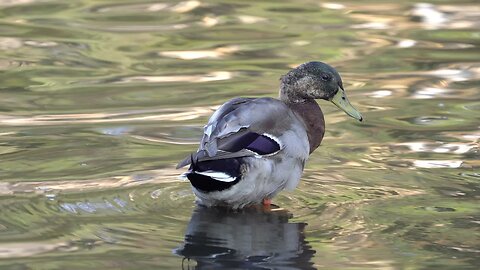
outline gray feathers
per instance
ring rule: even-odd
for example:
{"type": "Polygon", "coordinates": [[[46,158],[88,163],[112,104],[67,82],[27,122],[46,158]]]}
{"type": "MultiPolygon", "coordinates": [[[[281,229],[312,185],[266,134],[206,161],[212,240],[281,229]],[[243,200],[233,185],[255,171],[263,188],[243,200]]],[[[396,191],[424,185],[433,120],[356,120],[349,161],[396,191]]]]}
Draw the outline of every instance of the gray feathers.
{"type": "Polygon", "coordinates": [[[182,167],[190,164],[192,160],[198,164],[209,161],[225,162],[227,165],[227,159],[240,158],[241,166],[241,180],[228,189],[215,192],[204,192],[195,188],[193,190],[195,194],[201,203],[208,206],[219,205],[227,205],[233,208],[240,208],[253,203],[258,203],[267,198],[271,198],[284,189],[292,190],[297,186],[310,151],[306,125],[297,113],[280,100],[269,98],[248,99],[238,98],[225,103],[214,113],[205,127],[204,134],[197,152],[185,158],[177,167],[182,167]],[[270,144],[271,153],[261,155],[251,150],[244,148],[245,145],[253,145],[259,137],[270,144]],[[249,141],[249,136],[253,136],[249,141]]]}
{"type": "Polygon", "coordinates": [[[195,194],[201,203],[208,206],[225,205],[234,208],[241,208],[248,205],[259,203],[263,200],[272,198],[283,189],[292,190],[297,186],[309,155],[321,144],[325,129],[325,124],[322,111],[314,99],[322,99],[336,102],[339,90],[343,88],[341,77],[335,69],[322,62],[308,62],[290,71],[281,78],[280,99],[268,98],[235,98],[225,103],[213,114],[204,128],[204,133],[198,150],[187,157],[178,164],[177,168],[192,164],[188,173],[195,194]],[[221,176],[230,180],[230,176],[235,180],[227,187],[210,176],[221,176]]]}
{"type": "MultiPolygon", "coordinates": [[[[252,132],[260,134],[269,134],[278,138],[287,130],[291,127],[293,121],[299,122],[299,120],[289,108],[282,102],[276,99],[270,98],[260,98],[256,99],[246,98],[235,98],[222,105],[212,116],[205,127],[198,151],[192,154],[193,160],[200,161],[255,156],[257,153],[244,149],[234,152],[226,151],[228,145],[237,138],[248,132],[252,132]]],[[[190,155],[180,162],[176,168],[180,168],[190,164],[190,155]]]]}

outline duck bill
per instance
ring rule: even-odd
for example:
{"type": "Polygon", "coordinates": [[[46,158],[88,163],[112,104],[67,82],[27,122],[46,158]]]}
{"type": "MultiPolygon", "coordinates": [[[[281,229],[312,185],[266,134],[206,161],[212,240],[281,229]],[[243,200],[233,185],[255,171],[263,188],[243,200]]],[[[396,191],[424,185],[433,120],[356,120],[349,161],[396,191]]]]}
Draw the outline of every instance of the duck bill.
{"type": "Polygon", "coordinates": [[[350,103],[346,96],[344,89],[340,88],[330,101],[343,111],[348,115],[360,121],[364,121],[362,116],[350,103]]]}

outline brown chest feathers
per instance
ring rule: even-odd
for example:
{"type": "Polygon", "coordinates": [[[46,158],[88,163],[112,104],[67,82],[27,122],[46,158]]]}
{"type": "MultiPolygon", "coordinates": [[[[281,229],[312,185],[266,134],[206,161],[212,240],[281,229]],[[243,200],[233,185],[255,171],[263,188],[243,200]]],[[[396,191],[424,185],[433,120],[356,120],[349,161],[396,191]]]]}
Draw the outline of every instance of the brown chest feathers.
{"type": "Polygon", "coordinates": [[[317,148],[318,148],[324,136],[325,128],[325,122],[324,118],[323,113],[320,108],[316,101],[312,100],[305,100],[304,102],[292,103],[287,104],[304,122],[307,129],[307,133],[310,147],[310,154],[317,148]]]}

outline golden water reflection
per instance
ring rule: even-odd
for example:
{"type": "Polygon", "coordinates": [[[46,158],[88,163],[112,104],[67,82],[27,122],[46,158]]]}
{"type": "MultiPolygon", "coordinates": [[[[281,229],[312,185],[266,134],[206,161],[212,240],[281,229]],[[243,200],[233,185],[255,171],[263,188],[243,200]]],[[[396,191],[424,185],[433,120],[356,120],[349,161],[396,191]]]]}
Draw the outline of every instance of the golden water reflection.
{"type": "Polygon", "coordinates": [[[159,52],[159,55],[167,57],[183,59],[184,60],[190,60],[206,58],[220,58],[225,57],[240,50],[238,46],[230,46],[228,47],[222,47],[216,48],[212,50],[187,51],[169,51],[159,52]]]}
{"type": "Polygon", "coordinates": [[[161,76],[137,76],[121,78],[118,82],[119,83],[145,82],[152,83],[177,82],[182,82],[197,83],[215,81],[224,80],[228,80],[233,77],[233,73],[226,71],[215,71],[207,74],[197,75],[183,75],[161,76]]]}
{"type": "Polygon", "coordinates": [[[215,107],[194,107],[184,112],[167,112],[171,110],[157,110],[154,115],[150,114],[146,111],[139,111],[116,113],[103,113],[81,114],[46,115],[40,115],[26,118],[24,117],[13,117],[4,115],[0,115],[0,124],[8,126],[41,125],[63,125],[70,124],[93,123],[106,123],[140,121],[182,121],[194,119],[211,114],[215,107]]]}

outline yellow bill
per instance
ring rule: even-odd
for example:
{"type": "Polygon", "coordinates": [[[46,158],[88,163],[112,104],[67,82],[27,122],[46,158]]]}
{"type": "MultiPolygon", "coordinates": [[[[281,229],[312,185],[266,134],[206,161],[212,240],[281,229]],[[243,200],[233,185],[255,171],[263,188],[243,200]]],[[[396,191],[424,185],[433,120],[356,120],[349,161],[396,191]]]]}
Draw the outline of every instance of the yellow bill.
{"type": "Polygon", "coordinates": [[[363,119],[362,115],[352,106],[347,98],[344,90],[340,88],[338,91],[330,101],[347,114],[352,117],[360,121],[364,120],[363,119]]]}

